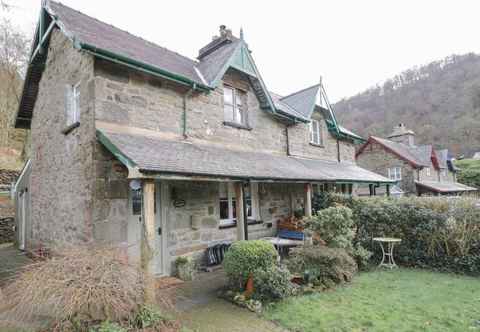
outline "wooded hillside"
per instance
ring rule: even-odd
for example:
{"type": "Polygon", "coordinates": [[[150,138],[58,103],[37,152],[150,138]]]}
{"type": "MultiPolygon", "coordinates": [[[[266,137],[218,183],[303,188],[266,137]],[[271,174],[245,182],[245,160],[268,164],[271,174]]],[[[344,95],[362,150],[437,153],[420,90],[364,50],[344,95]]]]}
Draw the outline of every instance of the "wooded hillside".
{"type": "Polygon", "coordinates": [[[390,133],[393,127],[399,123],[404,123],[416,133],[416,143],[433,143],[437,148],[444,147],[448,148],[456,155],[464,154],[469,157],[476,151],[480,151],[480,56],[471,53],[463,55],[453,55],[439,61],[407,70],[386,81],[383,85],[379,85],[350,98],[344,99],[334,105],[337,116],[346,127],[365,137],[371,134],[384,137],[390,133]]]}

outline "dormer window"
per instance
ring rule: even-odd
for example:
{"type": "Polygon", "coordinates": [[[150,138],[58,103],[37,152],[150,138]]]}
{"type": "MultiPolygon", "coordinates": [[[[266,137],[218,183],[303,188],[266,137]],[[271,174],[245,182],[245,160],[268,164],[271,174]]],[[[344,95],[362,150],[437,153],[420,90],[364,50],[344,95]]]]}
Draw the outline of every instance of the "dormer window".
{"type": "Polygon", "coordinates": [[[245,106],[243,102],[244,96],[245,98],[245,93],[242,91],[229,86],[224,86],[224,121],[227,123],[232,123],[244,126],[247,126],[247,119],[245,106]]]}
{"type": "Polygon", "coordinates": [[[322,145],[321,129],[320,123],[318,120],[314,120],[312,119],[310,123],[310,143],[317,145],[322,145]]]}

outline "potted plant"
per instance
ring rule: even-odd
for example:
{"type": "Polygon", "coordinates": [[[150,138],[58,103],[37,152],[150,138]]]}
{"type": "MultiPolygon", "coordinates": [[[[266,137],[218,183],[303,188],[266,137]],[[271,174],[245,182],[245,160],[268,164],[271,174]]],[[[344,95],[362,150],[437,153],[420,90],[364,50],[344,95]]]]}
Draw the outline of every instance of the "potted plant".
{"type": "Polygon", "coordinates": [[[192,260],[191,258],[187,257],[180,256],[175,260],[175,264],[178,278],[185,281],[190,281],[194,279],[195,271],[195,264],[192,260]]]}

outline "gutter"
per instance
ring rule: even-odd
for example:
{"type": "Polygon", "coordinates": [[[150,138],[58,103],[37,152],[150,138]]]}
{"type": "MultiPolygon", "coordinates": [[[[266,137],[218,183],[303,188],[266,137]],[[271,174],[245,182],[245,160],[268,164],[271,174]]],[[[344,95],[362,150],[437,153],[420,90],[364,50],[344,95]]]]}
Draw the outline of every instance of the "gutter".
{"type": "Polygon", "coordinates": [[[213,89],[206,85],[195,82],[190,79],[180,75],[169,72],[148,64],[138,61],[126,56],[114,53],[80,41],[74,41],[74,47],[85,51],[97,57],[119,64],[159,77],[178,83],[182,85],[189,86],[198,91],[207,92],[211,91],[213,89]]]}
{"type": "Polygon", "coordinates": [[[196,88],[196,84],[194,82],[194,84],[191,89],[190,89],[184,94],[183,99],[183,119],[182,117],[183,123],[183,137],[186,139],[188,137],[187,130],[187,99],[191,96],[193,92],[196,88]]]}

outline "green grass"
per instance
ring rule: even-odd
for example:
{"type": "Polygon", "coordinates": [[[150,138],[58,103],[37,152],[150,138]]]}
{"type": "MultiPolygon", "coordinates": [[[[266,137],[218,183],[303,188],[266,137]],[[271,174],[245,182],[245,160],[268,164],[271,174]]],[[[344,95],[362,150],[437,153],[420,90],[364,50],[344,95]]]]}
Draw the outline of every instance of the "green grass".
{"type": "Polygon", "coordinates": [[[332,291],[292,298],[269,307],[264,314],[265,318],[272,320],[284,327],[293,331],[436,331],[480,331],[480,279],[418,270],[399,269],[391,271],[382,270],[360,274],[351,284],[336,289],[332,291]]]}

